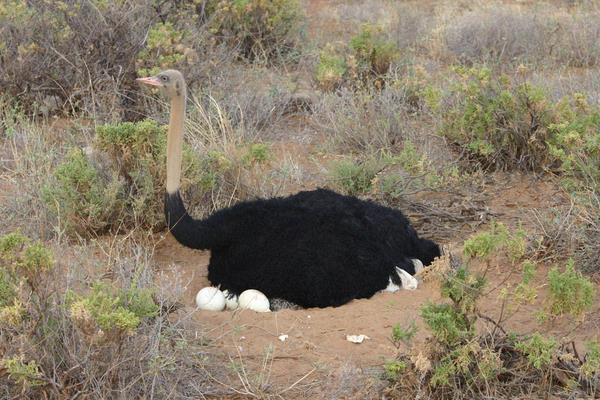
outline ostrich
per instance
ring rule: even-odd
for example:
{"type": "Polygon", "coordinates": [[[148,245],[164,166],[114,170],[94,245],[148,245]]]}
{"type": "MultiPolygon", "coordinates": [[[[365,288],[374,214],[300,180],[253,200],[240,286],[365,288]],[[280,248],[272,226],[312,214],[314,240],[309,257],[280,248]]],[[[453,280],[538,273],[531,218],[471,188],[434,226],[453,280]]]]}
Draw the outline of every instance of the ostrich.
{"type": "Polygon", "coordinates": [[[167,142],[167,173],[164,209],[167,225],[178,242],[185,246],[196,249],[211,250],[208,277],[210,282],[231,294],[238,295],[247,289],[257,289],[270,298],[280,298],[303,307],[318,307],[339,306],[354,299],[367,298],[384,289],[391,283],[402,285],[396,266],[413,275],[415,268],[411,259],[416,258],[428,266],[440,253],[439,246],[432,241],[420,238],[408,220],[400,211],[324,189],[300,192],[290,196],[240,202],[231,207],[217,211],[205,219],[194,219],[187,212],[179,192],[180,184],[186,98],[186,85],[182,74],[176,70],[166,70],[155,76],[137,79],[141,83],[157,87],[170,99],[171,109],[167,142]]]}

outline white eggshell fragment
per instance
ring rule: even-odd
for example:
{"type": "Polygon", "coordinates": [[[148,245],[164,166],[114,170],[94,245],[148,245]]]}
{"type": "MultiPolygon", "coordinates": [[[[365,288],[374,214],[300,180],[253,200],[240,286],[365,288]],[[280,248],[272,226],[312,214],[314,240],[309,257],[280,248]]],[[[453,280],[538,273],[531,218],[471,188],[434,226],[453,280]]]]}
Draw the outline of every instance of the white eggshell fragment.
{"type": "Polygon", "coordinates": [[[214,311],[222,311],[225,307],[225,297],[222,291],[215,287],[205,287],[198,292],[196,296],[196,303],[199,309],[203,310],[214,311]]]}
{"type": "Polygon", "coordinates": [[[225,298],[225,308],[228,310],[234,310],[238,308],[238,296],[233,294],[230,294],[227,290],[223,290],[223,294],[225,298]]]}
{"type": "Polygon", "coordinates": [[[270,312],[270,306],[268,298],[261,292],[257,290],[253,289],[248,289],[240,294],[239,299],[238,298],[240,308],[248,309],[259,312],[270,312]]]}
{"type": "Polygon", "coordinates": [[[358,344],[362,343],[365,339],[369,339],[371,338],[366,335],[362,334],[358,335],[346,335],[346,340],[350,342],[358,344]]]}

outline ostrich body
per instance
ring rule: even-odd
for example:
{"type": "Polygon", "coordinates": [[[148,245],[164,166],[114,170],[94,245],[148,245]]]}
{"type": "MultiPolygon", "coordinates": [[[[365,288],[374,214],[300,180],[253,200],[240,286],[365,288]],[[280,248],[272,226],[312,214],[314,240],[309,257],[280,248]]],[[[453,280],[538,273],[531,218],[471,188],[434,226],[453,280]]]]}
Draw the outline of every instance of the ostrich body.
{"type": "Polygon", "coordinates": [[[153,77],[137,79],[142,83],[159,87],[171,100],[171,109],[167,145],[167,176],[165,200],[165,216],[170,231],[181,244],[190,248],[212,250],[207,276],[211,283],[237,296],[246,289],[257,289],[270,298],[281,298],[304,307],[339,306],[353,299],[370,297],[377,292],[386,288],[390,280],[397,285],[401,284],[395,266],[413,275],[416,271],[410,258],[418,258],[427,266],[440,254],[439,246],[430,240],[420,238],[408,220],[400,211],[324,189],[300,192],[292,196],[246,201],[216,212],[204,219],[194,219],[187,212],[179,192],[185,112],[186,88],[183,76],[177,70],[166,70],[153,77]]]}

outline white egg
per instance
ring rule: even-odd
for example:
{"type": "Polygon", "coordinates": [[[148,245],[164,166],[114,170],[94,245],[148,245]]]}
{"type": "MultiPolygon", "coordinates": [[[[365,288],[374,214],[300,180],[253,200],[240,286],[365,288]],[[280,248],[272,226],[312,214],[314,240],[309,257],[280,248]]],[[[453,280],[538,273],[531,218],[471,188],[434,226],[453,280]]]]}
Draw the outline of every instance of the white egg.
{"type": "Polygon", "coordinates": [[[238,296],[236,295],[230,294],[227,290],[223,290],[223,294],[225,298],[225,308],[228,310],[234,310],[238,308],[238,296]]]}
{"type": "Polygon", "coordinates": [[[199,309],[203,310],[216,311],[222,311],[225,307],[225,297],[222,291],[215,287],[205,287],[198,292],[196,296],[196,303],[199,309]]]}
{"type": "Polygon", "coordinates": [[[248,289],[240,294],[239,299],[239,307],[259,312],[270,312],[270,306],[268,298],[261,292],[257,290],[252,289],[248,289]]]}

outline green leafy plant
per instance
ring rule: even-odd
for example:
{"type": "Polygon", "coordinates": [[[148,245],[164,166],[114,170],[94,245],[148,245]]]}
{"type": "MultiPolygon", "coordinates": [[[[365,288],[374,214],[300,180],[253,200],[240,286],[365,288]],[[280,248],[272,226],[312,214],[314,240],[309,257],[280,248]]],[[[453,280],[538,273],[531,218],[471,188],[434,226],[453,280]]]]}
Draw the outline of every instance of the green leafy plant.
{"type": "Polygon", "coordinates": [[[364,24],[358,34],[351,38],[348,44],[341,49],[336,49],[330,43],[321,51],[318,63],[315,70],[315,79],[321,88],[328,91],[337,89],[345,82],[355,87],[360,87],[365,85],[369,87],[373,85],[379,89],[383,89],[385,78],[392,64],[399,54],[398,46],[393,42],[387,39],[382,27],[369,24],[364,24]]]}
{"type": "Polygon", "coordinates": [[[556,104],[555,109],[554,123],[550,124],[549,129],[552,134],[550,145],[550,150],[553,156],[560,161],[560,168],[568,185],[574,189],[589,188],[593,190],[598,187],[600,180],[600,139],[598,133],[600,129],[600,109],[591,106],[584,95],[579,92],[570,96],[566,97],[556,104]]]}
{"type": "Polygon", "coordinates": [[[392,329],[392,336],[391,338],[393,343],[397,346],[401,342],[406,343],[410,342],[418,330],[415,321],[412,321],[408,327],[404,328],[398,324],[394,325],[392,329]]]}
{"type": "Polygon", "coordinates": [[[21,386],[23,391],[29,388],[44,384],[38,363],[34,360],[27,362],[25,362],[23,357],[15,356],[8,358],[4,358],[1,360],[1,364],[6,370],[9,376],[17,385],[21,386]]]}
{"type": "Polygon", "coordinates": [[[471,338],[474,333],[474,325],[477,318],[475,311],[476,303],[481,294],[485,284],[483,277],[471,275],[464,266],[450,274],[443,282],[441,291],[443,296],[451,300],[452,304],[428,304],[422,308],[421,313],[422,318],[437,340],[447,346],[454,346],[471,338]]]}
{"type": "MultiPolygon", "coordinates": [[[[129,122],[97,126],[93,154],[89,157],[80,150],[73,150],[64,162],[57,167],[52,178],[42,190],[43,198],[47,206],[67,233],[88,234],[92,232],[98,233],[110,229],[120,229],[133,226],[149,227],[154,229],[162,227],[164,223],[162,205],[163,201],[164,183],[166,179],[166,128],[158,125],[153,121],[147,120],[135,123],[129,122]]],[[[206,180],[201,171],[201,163],[188,146],[184,145],[182,169],[182,190],[185,191],[193,185],[206,180]]]]}
{"type": "Polygon", "coordinates": [[[37,303],[40,299],[44,301],[47,294],[39,290],[39,286],[43,284],[48,272],[54,268],[55,261],[51,251],[40,242],[35,242],[18,232],[13,232],[0,236],[0,326],[5,327],[18,327],[29,312],[31,302],[37,303]]]}
{"type": "Polygon", "coordinates": [[[406,370],[407,366],[405,362],[397,360],[393,361],[387,362],[384,366],[385,375],[388,380],[395,380],[399,378],[402,373],[406,370]]]}
{"type": "Polygon", "coordinates": [[[272,157],[269,146],[265,144],[259,143],[253,143],[246,149],[246,153],[242,157],[242,162],[248,165],[256,163],[258,164],[262,164],[268,161],[272,157]]]}
{"type": "Polygon", "coordinates": [[[346,73],[348,69],[344,56],[337,53],[332,46],[326,46],[320,53],[319,58],[319,62],[316,67],[315,74],[315,78],[320,88],[327,91],[331,91],[340,87],[343,82],[346,73]]]}
{"type": "Polygon", "coordinates": [[[18,232],[12,232],[0,237],[0,263],[3,279],[0,279],[0,287],[8,287],[8,281],[18,275],[33,278],[40,274],[51,270],[54,266],[54,260],[51,250],[39,242],[33,242],[27,237],[18,232]]]}
{"type": "Polygon", "coordinates": [[[497,222],[493,222],[489,230],[478,234],[465,241],[463,252],[468,258],[478,258],[486,260],[497,251],[501,250],[505,250],[507,254],[513,263],[520,259],[525,255],[527,242],[526,239],[527,234],[523,229],[519,228],[514,232],[510,232],[504,224],[497,222]]]}
{"type": "Polygon", "coordinates": [[[21,323],[27,312],[27,311],[23,305],[18,299],[14,299],[12,305],[4,305],[0,306],[0,326],[7,327],[18,327],[21,323]]]}
{"type": "Polygon", "coordinates": [[[532,261],[527,260],[522,263],[522,280],[517,286],[514,291],[514,295],[517,302],[524,302],[533,303],[537,295],[537,290],[532,284],[532,280],[535,274],[536,266],[532,261]]]}
{"type": "Polygon", "coordinates": [[[7,270],[3,267],[0,271],[0,307],[10,306],[13,302],[16,296],[16,289],[11,279],[7,270]]]}
{"type": "Polygon", "coordinates": [[[535,333],[527,340],[516,343],[516,348],[524,353],[527,357],[529,363],[536,369],[541,369],[549,366],[551,362],[557,346],[556,341],[550,338],[548,339],[537,333],[535,333]]]}
{"type": "Polygon", "coordinates": [[[453,345],[472,335],[470,324],[466,317],[459,312],[449,304],[428,304],[421,309],[421,316],[436,339],[445,344],[449,345],[453,345]]]}
{"type": "Polygon", "coordinates": [[[587,378],[600,375],[600,343],[591,341],[586,344],[587,350],[588,350],[585,357],[585,361],[580,368],[581,371],[587,378]]]}
{"type": "Polygon", "coordinates": [[[593,283],[579,272],[575,270],[574,262],[571,258],[567,263],[565,271],[561,273],[556,267],[550,270],[548,274],[548,278],[550,291],[550,312],[555,315],[570,314],[577,317],[582,317],[586,311],[590,309],[592,305],[595,293],[593,283]]]}
{"type": "Polygon", "coordinates": [[[144,318],[150,318],[158,315],[158,307],[152,298],[152,294],[149,290],[134,288],[119,290],[102,283],[97,283],[92,286],[91,291],[87,296],[78,296],[73,294],[70,306],[70,315],[79,327],[86,333],[91,334],[96,333],[98,328],[110,338],[119,338],[124,334],[132,334],[144,318]]]}

